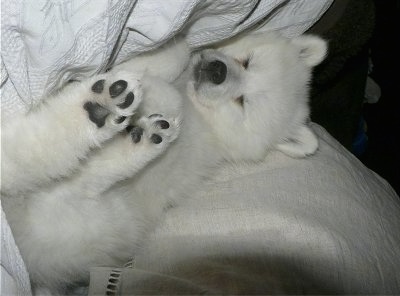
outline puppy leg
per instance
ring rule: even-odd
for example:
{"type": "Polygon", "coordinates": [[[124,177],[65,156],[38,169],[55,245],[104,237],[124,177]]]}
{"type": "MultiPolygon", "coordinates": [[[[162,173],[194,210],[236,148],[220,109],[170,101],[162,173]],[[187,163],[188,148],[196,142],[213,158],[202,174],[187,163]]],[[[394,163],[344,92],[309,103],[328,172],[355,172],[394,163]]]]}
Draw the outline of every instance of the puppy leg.
{"type": "Polygon", "coordinates": [[[296,158],[301,158],[309,156],[313,154],[317,151],[319,144],[318,139],[310,127],[306,125],[301,125],[303,126],[299,126],[298,130],[293,134],[291,138],[287,139],[285,142],[278,144],[276,148],[280,151],[291,157],[296,158]]]}
{"type": "Polygon", "coordinates": [[[118,73],[100,75],[79,83],[70,85],[35,111],[14,120],[2,128],[2,193],[15,194],[34,190],[39,186],[49,183],[56,179],[68,176],[80,166],[80,161],[85,158],[91,148],[98,146],[118,133],[128,125],[129,117],[134,114],[141,101],[142,95],[141,84],[135,76],[126,72],[116,72],[118,73]]]}
{"type": "Polygon", "coordinates": [[[177,90],[168,83],[157,77],[153,77],[145,75],[141,79],[144,96],[137,115],[132,116],[131,121],[134,124],[128,128],[128,134],[121,134],[108,143],[101,149],[92,154],[87,161],[86,165],[82,168],[80,176],[72,182],[79,188],[81,188],[80,192],[85,192],[86,196],[95,196],[102,193],[115,183],[121,180],[131,177],[155,158],[164,152],[170,144],[178,136],[182,119],[183,98],[177,90]]]}
{"type": "Polygon", "coordinates": [[[176,118],[171,118],[167,121],[162,115],[154,114],[152,116],[140,118],[134,125],[127,128],[127,133],[119,135],[114,140],[110,142],[90,157],[78,176],[71,180],[72,184],[66,185],[70,188],[74,188],[78,192],[84,196],[92,198],[100,195],[117,182],[132,177],[154,159],[162,154],[177,137],[179,132],[180,121],[176,118]]]}

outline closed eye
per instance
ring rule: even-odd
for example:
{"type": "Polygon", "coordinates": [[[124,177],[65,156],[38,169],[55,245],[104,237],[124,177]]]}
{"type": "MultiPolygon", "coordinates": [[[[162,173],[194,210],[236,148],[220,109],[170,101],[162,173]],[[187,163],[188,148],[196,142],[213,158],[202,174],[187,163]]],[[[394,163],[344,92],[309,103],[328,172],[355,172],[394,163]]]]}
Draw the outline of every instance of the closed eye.
{"type": "Polygon", "coordinates": [[[241,63],[244,68],[244,69],[248,69],[248,68],[253,57],[253,53],[250,53],[241,63]]]}
{"type": "Polygon", "coordinates": [[[240,66],[242,66],[245,70],[249,67],[250,59],[251,58],[247,58],[243,59],[235,59],[238,64],[240,64],[240,66]]]}
{"type": "Polygon", "coordinates": [[[240,107],[244,108],[244,102],[245,100],[243,95],[242,95],[238,97],[234,100],[236,104],[237,103],[240,107]]]}
{"type": "Polygon", "coordinates": [[[241,62],[243,63],[241,63],[245,70],[246,69],[249,67],[250,59],[251,58],[247,58],[243,61],[241,62]]]}

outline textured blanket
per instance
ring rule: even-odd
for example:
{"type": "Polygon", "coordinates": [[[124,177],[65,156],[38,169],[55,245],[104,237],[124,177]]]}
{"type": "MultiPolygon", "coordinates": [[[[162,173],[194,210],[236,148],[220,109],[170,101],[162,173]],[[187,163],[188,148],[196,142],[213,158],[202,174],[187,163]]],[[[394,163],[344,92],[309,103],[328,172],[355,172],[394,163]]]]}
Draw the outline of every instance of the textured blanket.
{"type": "Polygon", "coordinates": [[[236,0],[206,0],[167,1],[149,0],[22,0],[4,0],[1,5],[1,88],[2,94],[1,103],[3,120],[7,120],[14,114],[28,111],[47,95],[57,90],[70,80],[78,80],[105,70],[112,65],[139,53],[156,48],[180,32],[184,33],[189,44],[194,48],[224,39],[256,25],[263,25],[261,30],[279,30],[288,36],[294,36],[302,33],[318,20],[334,0],[309,1],[303,0],[236,0]]]}
{"type": "Polygon", "coordinates": [[[202,190],[179,206],[168,211],[159,228],[151,234],[148,242],[136,256],[134,261],[124,268],[93,268],[91,274],[90,295],[160,295],[327,295],[400,295],[400,200],[388,183],[367,168],[333,138],[321,126],[311,124],[321,143],[318,152],[308,159],[294,159],[277,152],[271,152],[263,163],[224,165],[213,180],[204,186],[202,190]]]}

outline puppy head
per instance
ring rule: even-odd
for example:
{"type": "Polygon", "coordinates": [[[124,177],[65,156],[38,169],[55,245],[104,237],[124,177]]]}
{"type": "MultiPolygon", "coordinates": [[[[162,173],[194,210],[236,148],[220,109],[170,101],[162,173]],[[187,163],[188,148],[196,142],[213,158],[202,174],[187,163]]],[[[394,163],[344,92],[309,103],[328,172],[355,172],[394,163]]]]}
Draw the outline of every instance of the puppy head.
{"type": "Polygon", "coordinates": [[[277,149],[293,157],[302,157],[314,153],[318,146],[317,139],[307,125],[309,114],[308,99],[309,93],[308,89],[312,68],[324,59],[327,48],[325,41],[315,36],[305,35],[292,39],[288,39],[273,33],[259,33],[235,39],[221,45],[213,49],[204,50],[194,55],[191,62],[192,79],[188,84],[188,94],[196,107],[216,134],[222,146],[231,157],[236,158],[257,160],[264,158],[267,151],[271,149],[277,149]]]}

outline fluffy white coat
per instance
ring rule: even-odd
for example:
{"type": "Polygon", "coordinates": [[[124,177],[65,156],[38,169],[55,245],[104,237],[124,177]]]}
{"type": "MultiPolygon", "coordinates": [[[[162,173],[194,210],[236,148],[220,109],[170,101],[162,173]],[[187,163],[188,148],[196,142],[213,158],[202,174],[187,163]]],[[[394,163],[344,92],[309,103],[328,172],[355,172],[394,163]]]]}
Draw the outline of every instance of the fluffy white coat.
{"type": "Polygon", "coordinates": [[[2,127],[2,198],[8,219],[34,285],[38,287],[46,287],[57,293],[64,293],[66,288],[88,282],[90,266],[121,266],[133,256],[147,234],[159,221],[165,208],[192,194],[222,161],[261,161],[269,150],[277,149],[293,157],[302,157],[315,153],[319,143],[307,124],[309,114],[308,99],[308,86],[312,68],[323,60],[326,52],[326,42],[315,36],[301,36],[290,40],[271,33],[249,35],[231,40],[212,49],[206,49],[190,56],[186,44],[180,39],[154,52],[134,58],[106,73],[69,85],[27,115],[19,118],[2,127]],[[125,128],[131,125],[136,126],[125,133],[125,128]],[[134,101],[128,100],[133,93],[134,101]]]}

